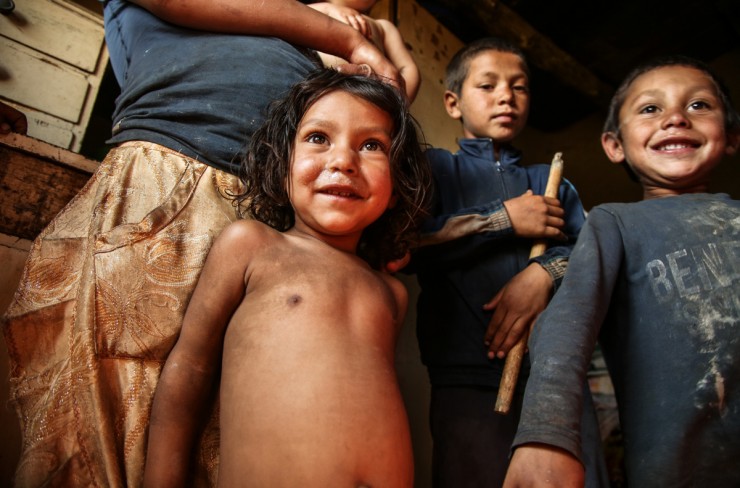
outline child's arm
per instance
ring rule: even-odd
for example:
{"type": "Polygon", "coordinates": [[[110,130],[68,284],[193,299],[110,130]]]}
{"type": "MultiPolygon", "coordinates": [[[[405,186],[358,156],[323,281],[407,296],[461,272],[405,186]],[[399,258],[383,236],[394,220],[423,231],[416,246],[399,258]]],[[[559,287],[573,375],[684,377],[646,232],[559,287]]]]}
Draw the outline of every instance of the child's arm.
{"type": "MultiPolygon", "coordinates": [[[[554,480],[558,476],[570,476],[574,474],[574,464],[564,455],[555,456],[556,448],[563,450],[575,459],[582,459],[581,426],[584,404],[585,383],[591,359],[601,328],[611,304],[613,291],[618,284],[624,254],[623,239],[617,217],[596,207],[591,211],[570,258],[568,272],[550,304],[537,321],[529,341],[531,368],[516,436],[512,445],[516,450],[509,469],[513,476],[528,470],[527,477],[539,476],[538,482],[543,485],[546,479],[554,480]],[[539,465],[557,467],[563,472],[550,475],[534,468],[539,465]],[[517,457],[516,452],[526,447],[523,455],[517,457]],[[541,449],[546,444],[554,449],[541,449]]],[[[525,486],[538,486],[532,482],[525,486]]]]}
{"type": "Polygon", "coordinates": [[[551,488],[580,488],[584,487],[585,477],[584,468],[578,459],[566,451],[551,446],[533,444],[518,448],[513,454],[511,467],[508,469],[503,488],[536,488],[540,486],[551,488]]]}
{"type": "MultiPolygon", "coordinates": [[[[545,309],[554,289],[553,281],[549,273],[538,263],[532,263],[512,278],[491,300],[482,307],[486,310],[494,310],[483,340],[489,349],[488,354],[490,358],[498,357],[503,358],[506,354],[531,327],[539,314],[545,309]]],[[[510,218],[515,235],[524,238],[546,238],[568,240],[563,232],[565,212],[557,199],[534,194],[531,189],[520,196],[506,201],[504,205],[510,218]]]]}
{"type": "Polygon", "coordinates": [[[373,19],[363,15],[353,9],[324,2],[309,4],[310,7],[342,22],[350,25],[376,44],[382,40],[382,46],[386,56],[398,70],[405,83],[405,90],[410,102],[414,100],[420,86],[420,76],[419,71],[400,34],[395,25],[385,19],[373,19]],[[382,39],[375,39],[372,34],[375,29],[382,39]]]}
{"type": "Polygon", "coordinates": [[[408,292],[405,286],[401,281],[385,272],[381,272],[381,276],[387,284],[393,294],[396,304],[397,310],[396,317],[396,334],[399,333],[407,312],[408,300],[408,292]]]}
{"type": "Polygon", "coordinates": [[[517,274],[496,294],[492,300],[482,307],[486,310],[494,310],[484,337],[484,342],[489,348],[488,356],[492,359],[496,357],[503,358],[506,354],[519,340],[525,332],[529,330],[539,315],[546,307],[553,292],[554,284],[551,276],[539,263],[532,263],[523,270],[517,274]]]}
{"type": "Polygon", "coordinates": [[[504,357],[524,333],[531,328],[538,315],[543,311],[566,270],[568,257],[584,220],[584,211],[576,192],[570,183],[565,180],[560,185],[559,200],[536,195],[529,191],[521,196],[504,202],[516,235],[522,237],[548,236],[564,242],[551,246],[542,256],[531,261],[529,266],[517,275],[488,302],[484,305],[484,309],[494,311],[484,338],[489,350],[489,357],[504,357]]]}
{"type": "Polygon", "coordinates": [[[349,25],[356,30],[360,32],[364,36],[371,40],[369,33],[366,17],[356,10],[348,7],[337,5],[327,2],[316,3],[308,4],[309,7],[321,12],[339,21],[349,25]]]}
{"type": "MultiPolygon", "coordinates": [[[[448,213],[435,207],[431,209],[432,216],[425,221],[421,230],[421,239],[414,256],[416,267],[422,261],[434,267],[443,267],[449,264],[454,265],[490,245],[490,241],[515,237],[546,238],[567,241],[569,237],[561,230],[565,224],[563,219],[564,213],[557,199],[547,199],[540,195],[535,195],[528,191],[520,196],[506,201],[496,200],[484,205],[459,209],[454,213],[448,213]],[[514,227],[514,218],[518,227],[514,227]]],[[[437,194],[434,202],[440,202],[441,196],[437,194]]],[[[434,190],[439,193],[439,183],[434,190]]],[[[433,155],[436,150],[430,150],[433,155]]]]}
{"type": "Polygon", "coordinates": [[[384,49],[387,57],[399,71],[405,82],[406,92],[410,102],[413,102],[418,92],[421,80],[419,70],[400,33],[396,26],[392,23],[383,19],[374,20],[382,30],[384,35],[384,49]]]}
{"type": "Polygon", "coordinates": [[[558,199],[536,195],[530,189],[522,195],[505,201],[504,204],[516,236],[526,238],[567,240],[567,236],[562,232],[565,222],[563,218],[565,213],[558,199]]]}
{"type": "Polygon", "coordinates": [[[248,252],[244,249],[241,220],[224,230],[212,247],[186,312],[178,341],[167,359],[155,393],[150,422],[144,484],[149,487],[186,486],[194,447],[207,411],[207,401],[212,398],[222,351],[224,333],[231,316],[244,297],[245,287],[245,272],[248,252]]]}

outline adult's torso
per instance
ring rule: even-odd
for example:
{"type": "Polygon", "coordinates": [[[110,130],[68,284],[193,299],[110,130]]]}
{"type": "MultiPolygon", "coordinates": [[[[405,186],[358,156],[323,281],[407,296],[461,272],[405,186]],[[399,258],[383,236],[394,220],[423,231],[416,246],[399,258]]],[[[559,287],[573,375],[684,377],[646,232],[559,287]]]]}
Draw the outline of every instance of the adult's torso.
{"type": "Polygon", "coordinates": [[[108,0],[105,4],[105,32],[113,70],[122,88],[113,117],[113,134],[109,143],[119,143],[131,140],[144,140],[160,144],[221,169],[236,173],[239,163],[238,156],[262,122],[269,102],[284,95],[289,87],[317,67],[313,58],[281,40],[274,38],[213,33],[182,28],[166,22],[126,0],[108,0]]]}

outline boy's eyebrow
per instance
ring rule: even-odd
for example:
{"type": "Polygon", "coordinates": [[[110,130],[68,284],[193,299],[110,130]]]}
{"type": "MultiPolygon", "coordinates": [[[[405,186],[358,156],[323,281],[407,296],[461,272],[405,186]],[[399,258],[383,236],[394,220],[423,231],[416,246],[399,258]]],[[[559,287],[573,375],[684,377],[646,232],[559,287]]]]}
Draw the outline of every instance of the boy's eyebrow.
{"type": "MultiPolygon", "coordinates": [[[[487,72],[480,73],[480,77],[491,78],[495,78],[497,79],[502,77],[499,72],[491,71],[485,71],[487,72]]],[[[528,80],[528,75],[523,71],[520,72],[511,77],[511,79],[523,79],[528,80]]]]}
{"type": "Polygon", "coordinates": [[[661,90],[659,89],[647,89],[649,90],[644,90],[633,95],[627,98],[626,101],[634,100],[638,100],[639,98],[647,96],[652,97],[653,97],[657,96],[661,94],[661,90]]]}

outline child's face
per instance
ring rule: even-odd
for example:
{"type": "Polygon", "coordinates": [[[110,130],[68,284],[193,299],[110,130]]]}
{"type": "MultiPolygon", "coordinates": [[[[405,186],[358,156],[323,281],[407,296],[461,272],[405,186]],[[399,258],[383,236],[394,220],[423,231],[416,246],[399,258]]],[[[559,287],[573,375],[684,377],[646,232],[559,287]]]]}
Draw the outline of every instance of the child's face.
{"type": "Polygon", "coordinates": [[[344,250],[354,251],[363,230],[380,217],[391,204],[393,191],[389,154],[392,140],[393,123],[389,114],[367,101],[343,91],[333,91],[318,99],[304,114],[298,126],[293,148],[287,194],[295,211],[296,229],[308,233],[344,250]]]}
{"type": "Polygon", "coordinates": [[[464,136],[468,138],[486,137],[492,139],[496,144],[509,142],[522,131],[526,123],[529,109],[529,82],[525,67],[520,57],[512,53],[489,50],[476,55],[470,62],[467,76],[464,81],[459,95],[447,90],[445,94],[445,104],[449,115],[453,118],[462,120],[464,136]]]}
{"type": "Polygon", "coordinates": [[[703,72],[695,68],[680,66],[667,66],[650,71],[638,77],[629,89],[619,113],[620,131],[619,135],[607,133],[602,136],[602,145],[610,160],[616,163],[627,162],[640,179],[646,198],[701,191],[706,191],[710,173],[726,154],[732,154],[737,143],[736,136],[727,134],[725,127],[724,110],[712,80],[703,72]]]}

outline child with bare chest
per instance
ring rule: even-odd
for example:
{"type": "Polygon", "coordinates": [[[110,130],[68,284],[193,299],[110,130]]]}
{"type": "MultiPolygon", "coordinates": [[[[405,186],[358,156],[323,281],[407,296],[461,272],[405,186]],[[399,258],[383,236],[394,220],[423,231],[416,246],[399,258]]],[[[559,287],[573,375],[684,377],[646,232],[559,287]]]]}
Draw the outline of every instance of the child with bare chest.
{"type": "Polygon", "coordinates": [[[412,487],[413,462],[408,422],[394,371],[394,344],[407,307],[407,292],[398,279],[379,271],[383,263],[405,256],[424,208],[430,176],[420,148],[415,125],[402,96],[393,87],[369,78],[343,75],[322,69],[295,86],[286,98],[273,105],[265,125],[255,133],[244,166],[244,193],[236,198],[253,220],[239,220],[225,229],[212,247],[185,316],[182,332],[164,367],[152,409],[145,479],[145,486],[183,486],[188,480],[192,451],[208,409],[209,394],[220,370],[220,486],[291,487],[412,487]]]}

